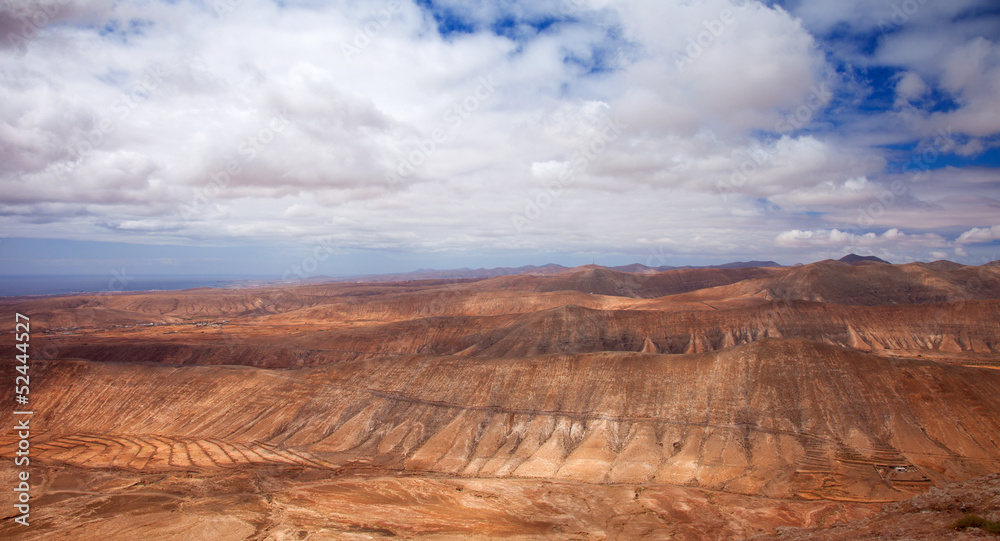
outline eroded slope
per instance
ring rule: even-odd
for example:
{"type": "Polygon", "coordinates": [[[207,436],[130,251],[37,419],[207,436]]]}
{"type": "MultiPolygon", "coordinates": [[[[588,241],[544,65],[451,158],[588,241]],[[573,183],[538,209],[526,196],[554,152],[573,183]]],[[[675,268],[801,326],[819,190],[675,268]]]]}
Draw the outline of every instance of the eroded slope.
{"type": "Polygon", "coordinates": [[[360,463],[386,469],[491,478],[537,478],[604,483],[671,483],[768,496],[870,500],[895,499],[931,484],[992,472],[1000,465],[1000,407],[992,399],[1000,385],[1000,371],[877,357],[806,341],[771,340],[717,352],[688,355],[606,353],[509,359],[409,356],[339,363],[316,369],[281,371],[234,367],[170,367],[62,361],[39,365],[33,403],[41,413],[38,424],[50,428],[38,459],[82,466],[151,470],[272,463],[331,468],[360,463]]]}

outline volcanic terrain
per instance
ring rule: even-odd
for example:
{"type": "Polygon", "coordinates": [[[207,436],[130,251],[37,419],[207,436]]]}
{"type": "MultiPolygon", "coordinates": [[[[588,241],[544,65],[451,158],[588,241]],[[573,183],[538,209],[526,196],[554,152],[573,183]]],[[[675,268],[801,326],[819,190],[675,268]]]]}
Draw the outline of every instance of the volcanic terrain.
{"type": "MultiPolygon", "coordinates": [[[[937,263],[898,265],[859,258],[797,266],[620,271],[594,266],[477,279],[317,283],[252,288],[4,299],[0,304],[0,319],[13,323],[16,312],[31,317],[31,472],[34,485],[30,528],[16,524],[8,502],[0,536],[24,539],[614,539],[855,538],[879,524],[879,534],[931,539],[979,535],[979,529],[956,533],[949,524],[969,511],[1000,519],[996,475],[1000,459],[1000,267],[937,263]],[[946,486],[971,502],[967,508],[934,504],[928,489],[946,486]]],[[[0,486],[15,486],[16,433],[0,435],[0,486]]],[[[14,354],[14,334],[3,334],[2,347],[14,354]]],[[[13,385],[6,385],[0,399],[13,405],[13,385]]],[[[10,407],[4,409],[0,424],[14,426],[10,407]]],[[[15,364],[3,368],[13,383],[15,364]]]]}

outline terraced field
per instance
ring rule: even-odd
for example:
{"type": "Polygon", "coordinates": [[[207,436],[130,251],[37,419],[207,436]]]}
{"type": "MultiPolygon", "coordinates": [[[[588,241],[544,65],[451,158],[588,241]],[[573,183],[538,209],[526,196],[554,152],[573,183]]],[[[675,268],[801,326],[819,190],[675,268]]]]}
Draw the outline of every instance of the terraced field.
{"type": "MultiPolygon", "coordinates": [[[[54,463],[93,468],[124,469],[146,472],[186,471],[196,469],[233,468],[254,465],[258,466],[275,465],[330,469],[331,465],[300,451],[281,449],[266,444],[252,443],[230,443],[215,439],[184,439],[148,434],[124,434],[112,436],[97,434],[72,434],[49,439],[40,434],[39,441],[34,445],[36,459],[44,463],[54,463]]],[[[0,452],[13,455],[17,441],[5,441],[0,446],[0,452]]]]}
{"type": "MultiPolygon", "coordinates": [[[[727,539],[869,516],[886,503],[908,499],[935,487],[1000,471],[1000,371],[994,370],[1000,342],[1000,300],[991,298],[994,282],[972,288],[959,277],[992,278],[994,271],[924,268],[850,269],[834,283],[829,263],[810,268],[652,277],[583,269],[570,276],[517,277],[452,283],[310,285],[286,288],[16,300],[0,303],[0,312],[32,313],[34,359],[32,367],[32,467],[39,477],[39,540],[56,531],[74,531],[78,537],[151,538],[291,539],[411,537],[456,538],[706,538],[727,539]],[[890,279],[857,295],[857,281],[890,279]]],[[[13,457],[18,441],[0,435],[0,456],[13,457]]],[[[16,471],[7,460],[0,477],[11,480],[16,471]]]]}

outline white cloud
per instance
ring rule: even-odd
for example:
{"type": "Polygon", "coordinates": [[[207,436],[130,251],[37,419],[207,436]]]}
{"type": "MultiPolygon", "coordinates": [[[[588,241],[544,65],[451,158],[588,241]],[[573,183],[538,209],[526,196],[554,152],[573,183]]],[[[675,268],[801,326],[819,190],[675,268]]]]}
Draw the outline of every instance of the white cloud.
{"type": "Polygon", "coordinates": [[[911,72],[907,72],[900,78],[896,84],[897,106],[907,104],[924,96],[928,92],[928,87],[921,77],[917,73],[911,72]]]}
{"type": "MultiPolygon", "coordinates": [[[[344,247],[397,250],[618,249],[643,246],[639,239],[671,238],[671,250],[693,252],[769,250],[778,247],[871,243],[916,246],[933,226],[966,229],[984,224],[998,180],[964,172],[909,184],[869,225],[912,234],[842,234],[895,180],[884,172],[883,152],[866,128],[829,129],[825,122],[838,86],[817,29],[844,19],[861,28],[869,18],[892,17],[891,8],[863,9],[871,3],[804,3],[792,12],[757,2],[701,1],[453,2],[445,4],[475,31],[441,36],[432,15],[409,0],[370,37],[357,41],[383,5],[358,2],[243,3],[221,16],[202,3],[72,2],[27,44],[26,55],[0,54],[0,226],[8,235],[141,242],[302,242],[332,233],[344,247]],[[599,138],[608,121],[619,121],[624,131],[574,171],[572,180],[521,234],[511,227],[511,214],[523,213],[599,138]],[[532,25],[569,7],[575,16],[539,31],[532,25]],[[413,171],[391,186],[384,175],[409,162],[413,171]],[[500,36],[488,29],[504,16],[519,22],[500,36]],[[798,115],[801,129],[781,129],[798,115]]],[[[940,88],[957,96],[958,109],[937,114],[899,106],[893,120],[922,135],[944,125],[978,137],[963,146],[970,154],[990,143],[978,135],[1000,132],[993,119],[998,85],[997,44],[964,31],[959,37],[925,28],[951,10],[927,4],[902,28],[881,42],[875,57],[907,67],[893,89],[908,105],[940,88]],[[924,67],[918,37],[928,37],[938,49],[924,67]]],[[[0,16],[0,29],[15,23],[0,16]]]]}
{"type": "Polygon", "coordinates": [[[908,235],[893,227],[879,235],[874,232],[860,233],[843,232],[837,229],[823,230],[793,230],[780,233],[775,239],[775,243],[781,247],[825,247],[842,248],[846,250],[857,247],[885,247],[897,250],[911,250],[915,248],[938,248],[952,245],[946,239],[934,233],[914,235],[908,235]]]}
{"type": "Polygon", "coordinates": [[[1000,240],[1000,225],[984,228],[973,228],[961,234],[956,241],[958,244],[966,244],[985,243],[1000,240]]]}

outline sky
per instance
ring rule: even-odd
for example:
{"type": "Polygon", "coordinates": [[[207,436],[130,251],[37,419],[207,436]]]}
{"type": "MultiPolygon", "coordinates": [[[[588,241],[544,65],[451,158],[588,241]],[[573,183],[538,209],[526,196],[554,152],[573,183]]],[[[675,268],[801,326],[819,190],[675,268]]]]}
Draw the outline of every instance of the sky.
{"type": "Polygon", "coordinates": [[[993,0],[870,0],[761,2],[749,0],[464,0],[321,1],[317,0],[29,0],[0,2],[0,274],[144,274],[351,275],[433,268],[642,263],[654,266],[771,259],[787,265],[859,253],[899,263],[944,259],[976,265],[1000,258],[1000,6],[993,0]]]}

